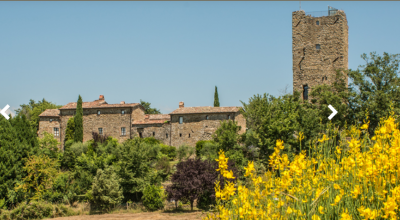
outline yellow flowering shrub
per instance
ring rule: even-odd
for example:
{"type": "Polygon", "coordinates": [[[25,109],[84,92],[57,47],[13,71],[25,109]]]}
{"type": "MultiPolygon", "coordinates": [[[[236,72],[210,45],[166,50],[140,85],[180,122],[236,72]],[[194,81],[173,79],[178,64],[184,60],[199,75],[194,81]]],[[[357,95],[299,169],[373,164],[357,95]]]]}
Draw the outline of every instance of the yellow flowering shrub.
{"type": "MultiPolygon", "coordinates": [[[[340,220],[361,219],[397,219],[400,215],[399,205],[400,201],[400,131],[392,113],[386,120],[382,120],[380,127],[376,129],[374,137],[370,138],[367,132],[369,121],[365,121],[361,128],[351,127],[345,132],[330,132],[328,136],[324,134],[310,146],[308,154],[304,151],[295,156],[291,162],[282,152],[284,148],[283,141],[277,139],[275,149],[269,160],[269,170],[262,177],[256,174],[253,162],[249,162],[244,175],[251,183],[249,187],[239,184],[235,185],[231,182],[227,181],[223,190],[219,189],[219,182],[215,186],[217,202],[215,212],[208,215],[205,219],[310,219],[336,219],[340,220]],[[352,138],[346,139],[341,133],[348,134],[352,138]]],[[[218,162],[221,175],[233,177],[227,169],[228,158],[225,157],[224,152],[220,152],[218,162]]],[[[304,138],[303,134],[299,135],[299,142],[304,138]]]]}

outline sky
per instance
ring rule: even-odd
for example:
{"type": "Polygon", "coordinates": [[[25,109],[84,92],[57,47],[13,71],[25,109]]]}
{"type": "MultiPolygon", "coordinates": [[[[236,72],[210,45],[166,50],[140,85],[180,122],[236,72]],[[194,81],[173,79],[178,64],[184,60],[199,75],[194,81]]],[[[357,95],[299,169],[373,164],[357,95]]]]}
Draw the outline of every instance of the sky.
{"type": "MultiPolygon", "coordinates": [[[[36,101],[44,99],[60,105],[77,101],[79,95],[86,101],[93,101],[104,95],[107,103],[138,103],[141,99],[148,102],[163,113],[170,113],[178,107],[181,100],[186,106],[213,106],[215,85],[217,86],[221,106],[242,106],[241,101],[247,103],[253,95],[266,93],[276,96],[281,95],[285,89],[292,90],[292,12],[299,10],[300,2],[296,1],[231,1],[199,1],[193,2],[175,1],[141,2],[137,1],[65,2],[7,2],[1,1],[0,9],[0,109],[9,104],[12,112],[31,99],[36,101]]],[[[301,9],[306,12],[327,11],[328,5],[344,11],[347,16],[349,31],[349,69],[355,69],[364,63],[361,54],[375,51],[381,55],[385,52],[392,54],[400,53],[399,34],[400,2],[326,1],[301,2],[301,9]]]]}

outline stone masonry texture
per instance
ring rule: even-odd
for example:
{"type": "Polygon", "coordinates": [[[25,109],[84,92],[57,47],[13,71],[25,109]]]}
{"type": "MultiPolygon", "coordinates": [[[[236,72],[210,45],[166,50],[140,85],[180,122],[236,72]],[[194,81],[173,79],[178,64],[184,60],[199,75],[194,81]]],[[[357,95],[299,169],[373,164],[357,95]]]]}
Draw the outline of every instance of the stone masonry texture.
{"type": "MultiPolygon", "coordinates": [[[[334,15],[319,17],[313,17],[310,15],[306,15],[304,11],[296,11],[292,13],[292,42],[293,64],[293,91],[298,91],[303,92],[303,88],[307,85],[309,89],[307,94],[310,94],[313,87],[322,84],[332,84],[335,79],[337,69],[347,70],[348,66],[348,28],[347,19],[345,13],[339,10],[334,15]],[[317,50],[317,43],[321,47],[317,50]]],[[[347,86],[347,75],[345,75],[345,81],[347,86]]]]}

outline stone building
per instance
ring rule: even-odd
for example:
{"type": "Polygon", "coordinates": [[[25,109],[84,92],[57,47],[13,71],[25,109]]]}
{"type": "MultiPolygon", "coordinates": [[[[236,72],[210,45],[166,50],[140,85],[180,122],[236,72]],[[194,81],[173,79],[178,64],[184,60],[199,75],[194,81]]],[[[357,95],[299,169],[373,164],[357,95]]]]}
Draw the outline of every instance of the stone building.
{"type": "MultiPolygon", "coordinates": [[[[243,116],[240,112],[240,107],[185,107],[183,102],[179,102],[179,108],[169,114],[144,114],[145,110],[143,106],[138,103],[132,103],[108,104],[105,100],[103,95],[100,95],[99,99],[92,102],[82,102],[83,114],[83,142],[92,139],[92,132],[96,132],[100,134],[105,134],[116,138],[121,142],[136,137],[154,137],[165,144],[177,147],[184,144],[194,146],[197,141],[210,139],[212,134],[218,127],[221,120],[231,120],[236,121],[241,127],[240,134],[246,131],[246,122],[243,116]]],[[[47,109],[40,115],[38,136],[42,138],[45,131],[52,134],[64,145],[65,134],[68,120],[75,115],[77,103],[72,102],[58,109],[47,109]]]]}
{"type": "MultiPolygon", "coordinates": [[[[329,7],[328,11],[325,12],[325,16],[316,16],[313,13],[307,14],[303,11],[296,11],[292,13],[292,42],[293,64],[293,91],[298,91],[302,92],[302,99],[308,99],[309,94],[314,86],[322,84],[332,84],[335,79],[337,69],[348,69],[348,27],[346,15],[343,11],[329,7]]],[[[347,86],[347,75],[343,71],[346,84],[347,86]]]]}

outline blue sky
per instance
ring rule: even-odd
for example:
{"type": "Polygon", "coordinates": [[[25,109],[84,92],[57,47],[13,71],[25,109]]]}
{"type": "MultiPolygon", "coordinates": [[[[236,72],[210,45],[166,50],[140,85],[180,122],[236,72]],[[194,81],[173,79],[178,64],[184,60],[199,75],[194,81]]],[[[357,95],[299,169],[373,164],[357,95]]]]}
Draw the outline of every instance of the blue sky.
{"type": "MultiPolygon", "coordinates": [[[[177,108],[180,101],[184,101],[186,106],[213,106],[214,86],[218,86],[221,106],[241,106],[240,100],[246,102],[255,94],[269,93],[277,96],[287,86],[292,90],[292,42],[291,13],[299,9],[299,1],[273,2],[269,1],[243,2],[181,2],[44,2],[0,2],[0,108],[8,104],[15,109],[33,99],[37,101],[43,98],[60,105],[76,101],[80,93],[84,101],[93,101],[103,94],[108,103],[137,103],[141,99],[149,102],[164,113],[168,113],[177,108]]],[[[363,64],[361,53],[377,52],[400,53],[399,34],[400,2],[348,2],[334,1],[316,2],[301,2],[301,8],[307,12],[327,10],[328,5],[346,11],[349,28],[349,68],[354,69],[363,64]]]]}

